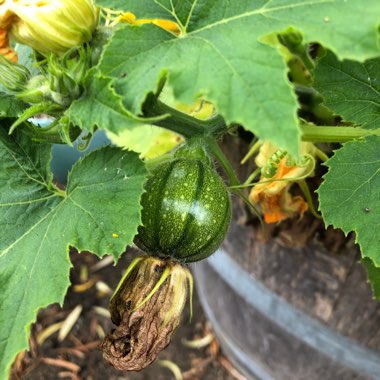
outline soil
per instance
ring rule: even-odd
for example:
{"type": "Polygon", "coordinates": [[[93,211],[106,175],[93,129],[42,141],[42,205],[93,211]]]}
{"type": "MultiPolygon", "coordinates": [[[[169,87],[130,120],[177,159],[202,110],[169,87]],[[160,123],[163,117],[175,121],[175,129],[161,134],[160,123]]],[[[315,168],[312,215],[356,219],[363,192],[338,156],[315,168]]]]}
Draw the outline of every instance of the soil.
{"type": "Polygon", "coordinates": [[[204,315],[195,291],[193,302],[193,320],[189,322],[189,305],[185,309],[181,324],[168,348],[159,355],[158,360],[149,367],[140,372],[120,372],[103,361],[99,345],[103,337],[113,327],[109,317],[105,316],[111,292],[116,286],[131,259],[137,254],[132,248],[125,253],[115,267],[110,263],[99,270],[100,260],[92,254],[71,252],[72,263],[71,278],[72,285],[67,293],[63,307],[55,304],[41,311],[38,315],[37,321],[31,328],[30,351],[22,353],[17,357],[12,371],[11,380],[54,380],[58,379],[87,380],[144,380],[161,380],[176,379],[174,373],[164,366],[169,361],[179,367],[183,380],[240,380],[244,379],[223,355],[204,315]],[[56,324],[67,319],[69,315],[79,304],[82,310],[68,334],[60,341],[58,337],[59,331],[53,331],[56,324]],[[202,348],[188,348],[183,341],[196,341],[206,336],[210,338],[202,348]],[[40,342],[45,334],[46,339],[40,342]],[[109,291],[104,284],[108,285],[109,291]]]}

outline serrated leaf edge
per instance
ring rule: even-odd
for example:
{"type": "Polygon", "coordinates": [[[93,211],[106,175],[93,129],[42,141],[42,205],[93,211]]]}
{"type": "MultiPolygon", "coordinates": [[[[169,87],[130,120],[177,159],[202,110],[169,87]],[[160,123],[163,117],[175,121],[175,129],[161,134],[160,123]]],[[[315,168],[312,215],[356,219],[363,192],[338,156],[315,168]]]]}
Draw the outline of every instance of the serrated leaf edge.
{"type": "Polygon", "coordinates": [[[334,155],[330,157],[330,159],[323,163],[323,165],[328,167],[328,171],[322,176],[323,182],[315,192],[318,194],[318,210],[321,212],[326,229],[329,226],[331,226],[334,228],[339,229],[343,232],[346,238],[350,233],[355,233],[355,242],[360,248],[361,258],[367,258],[371,260],[375,266],[380,268],[380,264],[379,266],[374,262],[372,257],[365,255],[362,250],[362,246],[359,241],[360,234],[358,233],[356,229],[348,230],[342,227],[334,225],[334,223],[327,222],[323,211],[321,207],[322,202],[320,200],[320,190],[325,183],[326,177],[330,172],[331,168],[328,164],[331,158],[335,156],[336,152],[342,149],[348,145],[360,143],[365,143],[366,139],[364,138],[354,140],[342,144],[340,148],[333,150],[334,155]]]}

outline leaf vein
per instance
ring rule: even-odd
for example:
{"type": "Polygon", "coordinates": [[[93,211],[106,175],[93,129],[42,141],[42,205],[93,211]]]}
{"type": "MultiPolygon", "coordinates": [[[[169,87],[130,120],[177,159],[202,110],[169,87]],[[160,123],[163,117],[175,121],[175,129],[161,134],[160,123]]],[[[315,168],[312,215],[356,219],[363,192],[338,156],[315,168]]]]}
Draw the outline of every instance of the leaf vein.
{"type": "MultiPolygon", "coordinates": [[[[43,182],[42,182],[35,178],[30,176],[27,172],[24,167],[19,161],[13,152],[5,145],[3,145],[4,147],[14,160],[20,168],[29,179],[42,185],[45,187],[48,187],[48,185],[44,180],[40,173],[39,172],[35,167],[33,162],[31,162],[32,166],[36,169],[36,171],[43,180],[43,182]]],[[[29,161],[30,161],[29,157],[26,153],[25,156],[28,157],[29,161]]],[[[20,147],[20,146],[18,143],[17,145],[20,147]]]]}
{"type": "Polygon", "coordinates": [[[289,5],[278,6],[271,8],[266,8],[267,4],[257,9],[224,19],[215,22],[207,25],[201,28],[188,33],[192,35],[212,28],[221,25],[234,21],[253,16],[258,15],[265,15],[265,13],[274,12],[285,10],[291,8],[296,8],[300,7],[313,6],[318,4],[329,3],[333,3],[335,0],[321,0],[317,1],[306,1],[298,4],[294,4],[290,7],[289,5]]]}
{"type": "Polygon", "coordinates": [[[49,199],[58,196],[55,194],[51,194],[51,195],[41,198],[24,201],[7,203],[0,203],[0,207],[5,207],[21,205],[34,203],[49,199]]]}
{"type": "Polygon", "coordinates": [[[0,257],[4,255],[10,251],[17,243],[28,235],[39,225],[51,215],[57,208],[58,207],[64,203],[67,198],[62,201],[54,208],[53,208],[43,217],[36,223],[32,226],[22,235],[11,244],[4,250],[1,252],[0,253],[0,257]]]}
{"type": "Polygon", "coordinates": [[[108,243],[112,244],[110,240],[109,240],[105,231],[101,226],[96,219],[91,213],[90,211],[84,208],[81,204],[77,202],[70,196],[70,197],[66,198],[68,199],[77,207],[90,217],[99,229],[103,234],[105,239],[107,242],[108,243]]]}

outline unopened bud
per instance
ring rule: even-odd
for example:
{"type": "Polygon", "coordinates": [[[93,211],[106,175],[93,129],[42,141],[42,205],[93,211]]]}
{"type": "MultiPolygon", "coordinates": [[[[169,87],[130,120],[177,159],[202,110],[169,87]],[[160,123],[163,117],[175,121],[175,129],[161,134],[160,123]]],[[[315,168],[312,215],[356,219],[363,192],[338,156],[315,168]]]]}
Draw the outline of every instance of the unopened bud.
{"type": "Polygon", "coordinates": [[[49,87],[49,83],[44,75],[38,75],[31,78],[25,86],[24,90],[16,93],[16,97],[22,100],[27,103],[36,104],[46,101],[51,100],[51,92],[49,87]]]}
{"type": "Polygon", "coordinates": [[[79,98],[83,91],[84,87],[84,78],[90,66],[92,57],[92,51],[90,47],[86,46],[78,49],[71,49],[63,55],[59,57],[51,53],[46,60],[47,64],[43,67],[42,74],[32,77],[24,87],[22,91],[17,92],[16,96],[26,102],[33,104],[46,101],[54,102],[60,106],[65,107],[69,106],[73,100],[79,98]]]}
{"type": "Polygon", "coordinates": [[[14,63],[10,61],[2,55],[0,55],[0,82],[4,87],[10,91],[15,92],[21,91],[25,88],[26,84],[30,77],[30,73],[28,69],[21,65],[14,63]]]}
{"type": "Polygon", "coordinates": [[[56,103],[65,106],[70,105],[72,101],[78,98],[81,94],[83,90],[84,79],[87,72],[90,67],[92,56],[92,52],[90,47],[81,47],[78,49],[72,49],[64,54],[61,58],[51,54],[48,58],[48,63],[46,69],[50,84],[50,89],[52,93],[52,100],[56,103]]]}
{"type": "Polygon", "coordinates": [[[154,361],[159,353],[169,344],[172,336],[180,321],[181,316],[187,297],[188,287],[192,293],[192,278],[190,272],[179,263],[171,260],[166,260],[150,257],[137,257],[130,265],[111,299],[110,306],[111,318],[117,328],[111,331],[102,343],[103,356],[105,360],[120,370],[140,371],[154,361]]]}
{"type": "Polygon", "coordinates": [[[23,1],[6,1],[0,4],[0,26],[7,30],[14,39],[19,42],[29,46],[42,53],[50,53],[63,54],[72,47],[79,46],[91,39],[92,34],[98,23],[98,11],[92,0],[48,0],[44,1],[36,0],[25,0],[23,1]]]}

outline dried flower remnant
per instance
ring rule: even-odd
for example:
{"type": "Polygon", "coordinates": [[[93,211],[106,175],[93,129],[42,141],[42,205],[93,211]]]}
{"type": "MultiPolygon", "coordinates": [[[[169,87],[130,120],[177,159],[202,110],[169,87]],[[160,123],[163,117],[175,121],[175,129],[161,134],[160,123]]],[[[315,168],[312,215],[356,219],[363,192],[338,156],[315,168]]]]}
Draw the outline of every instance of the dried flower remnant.
{"type": "Polygon", "coordinates": [[[181,315],[187,298],[188,288],[191,296],[192,290],[192,277],[188,269],[184,268],[181,264],[170,259],[161,259],[150,257],[137,257],[130,265],[111,299],[110,304],[111,319],[117,327],[109,333],[101,345],[104,359],[116,368],[120,370],[138,371],[146,367],[154,361],[159,353],[168,345],[175,330],[179,324],[181,315]]]}

